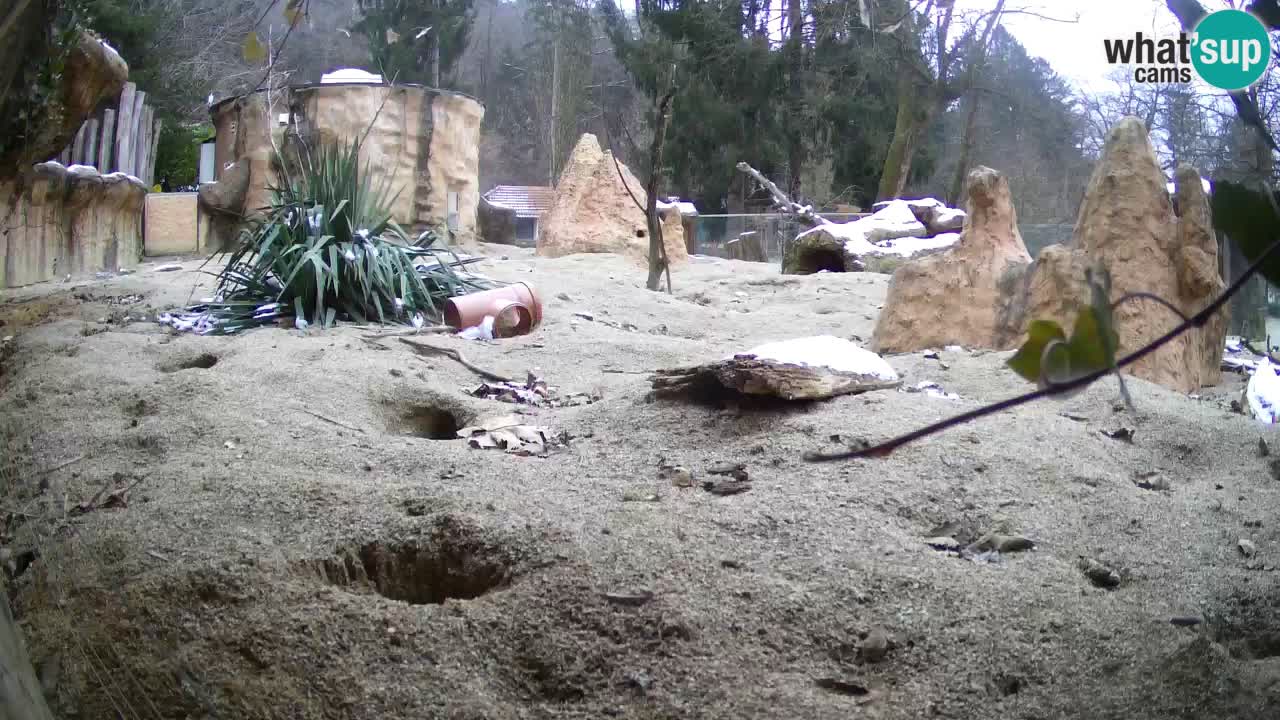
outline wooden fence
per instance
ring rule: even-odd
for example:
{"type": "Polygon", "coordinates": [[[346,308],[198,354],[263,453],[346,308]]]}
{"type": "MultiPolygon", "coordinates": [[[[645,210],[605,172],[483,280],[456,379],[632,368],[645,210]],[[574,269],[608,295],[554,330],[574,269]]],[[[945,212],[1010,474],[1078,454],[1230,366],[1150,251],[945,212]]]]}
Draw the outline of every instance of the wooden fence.
{"type": "Polygon", "coordinates": [[[149,188],[154,184],[155,157],[162,124],[155,116],[154,108],[146,104],[146,92],[137,89],[135,83],[126,83],[119,97],[102,105],[94,115],[84,122],[72,142],[56,159],[64,165],[80,164],[95,167],[102,173],[121,172],[137,177],[149,188]]]}

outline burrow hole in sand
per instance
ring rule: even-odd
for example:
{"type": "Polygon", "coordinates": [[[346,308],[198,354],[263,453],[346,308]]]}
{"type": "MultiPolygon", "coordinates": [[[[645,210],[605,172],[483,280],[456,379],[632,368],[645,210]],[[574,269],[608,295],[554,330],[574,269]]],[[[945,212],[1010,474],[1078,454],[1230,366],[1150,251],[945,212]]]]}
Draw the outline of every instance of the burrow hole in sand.
{"type": "Polygon", "coordinates": [[[417,437],[435,440],[454,440],[458,439],[457,431],[464,426],[452,411],[443,408],[428,406],[421,406],[405,410],[401,417],[403,429],[406,433],[417,437]]]}
{"type": "Polygon", "coordinates": [[[323,580],[340,588],[370,590],[386,598],[417,605],[443,603],[447,600],[471,600],[510,586],[515,574],[509,555],[499,546],[482,538],[477,530],[456,526],[416,542],[374,542],[341,551],[334,557],[315,564],[323,580]]]}
{"type": "Polygon", "coordinates": [[[164,362],[158,368],[161,372],[170,373],[186,370],[195,369],[209,369],[215,366],[219,359],[216,355],[209,353],[202,353],[200,354],[181,358],[164,362]]]}
{"type": "Polygon", "coordinates": [[[416,392],[411,395],[384,403],[384,409],[388,431],[413,437],[435,440],[459,440],[457,432],[466,426],[474,417],[474,413],[457,401],[437,392],[416,392]]]}

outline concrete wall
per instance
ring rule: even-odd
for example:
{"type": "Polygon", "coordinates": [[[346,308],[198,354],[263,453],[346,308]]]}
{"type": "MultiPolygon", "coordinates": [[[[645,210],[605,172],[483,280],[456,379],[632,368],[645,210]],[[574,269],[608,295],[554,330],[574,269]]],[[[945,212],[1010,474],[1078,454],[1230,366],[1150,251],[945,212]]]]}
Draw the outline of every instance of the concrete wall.
{"type": "Polygon", "coordinates": [[[55,162],[38,164],[18,182],[0,186],[0,288],[18,287],[59,278],[69,274],[75,275],[133,267],[140,261],[143,247],[142,219],[146,190],[138,179],[119,173],[102,175],[92,168],[74,165],[70,170],[55,162]]]}
{"type": "Polygon", "coordinates": [[[144,221],[144,252],[145,256],[184,255],[202,252],[198,227],[197,193],[151,193],[146,198],[144,221]]]}

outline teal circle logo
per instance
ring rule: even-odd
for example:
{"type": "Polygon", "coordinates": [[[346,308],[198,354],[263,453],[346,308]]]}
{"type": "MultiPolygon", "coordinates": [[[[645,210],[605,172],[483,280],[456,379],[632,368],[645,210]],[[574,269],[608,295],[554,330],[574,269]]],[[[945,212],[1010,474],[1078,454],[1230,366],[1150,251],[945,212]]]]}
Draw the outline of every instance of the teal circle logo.
{"type": "Polygon", "coordinates": [[[1197,25],[1192,43],[1192,64],[1205,82],[1219,89],[1231,91],[1244,89],[1256,83],[1265,74],[1272,55],[1270,35],[1262,22],[1252,14],[1241,10],[1229,9],[1210,13],[1197,25]]]}

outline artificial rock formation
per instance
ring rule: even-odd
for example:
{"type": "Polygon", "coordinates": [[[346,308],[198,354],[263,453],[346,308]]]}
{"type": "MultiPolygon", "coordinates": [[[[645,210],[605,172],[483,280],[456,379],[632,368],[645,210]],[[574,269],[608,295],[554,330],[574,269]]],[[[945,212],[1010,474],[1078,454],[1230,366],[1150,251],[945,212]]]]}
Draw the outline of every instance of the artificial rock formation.
{"type": "Polygon", "coordinates": [[[897,269],[890,282],[888,295],[874,331],[871,346],[877,352],[904,352],[949,345],[994,348],[1008,348],[1021,334],[1021,319],[1016,310],[1016,291],[1031,260],[1021,238],[1007,180],[991,168],[978,167],[968,175],[968,216],[959,240],[948,250],[908,261],[897,269]]]}
{"type": "MultiPolygon", "coordinates": [[[[1047,247],[1032,271],[1025,301],[1026,319],[1053,319],[1069,329],[1079,309],[1090,301],[1083,275],[1084,268],[1100,262],[1110,270],[1113,301],[1129,293],[1144,292],[1160,296],[1189,316],[1201,310],[1226,288],[1218,270],[1217,244],[1210,223],[1210,212],[1199,174],[1190,168],[1181,167],[1174,178],[1181,217],[1175,216],[1165,180],[1142,120],[1129,116],[1113,128],[1087,189],[1070,247],[1047,247]]],[[[1226,327],[1225,311],[1205,327],[1187,332],[1127,368],[1133,375],[1185,393],[1217,381],[1226,327]]],[[[1114,310],[1121,353],[1130,353],[1169,331],[1180,321],[1173,313],[1148,300],[1128,300],[1114,310]]]]}
{"type": "MultiPolygon", "coordinates": [[[[615,163],[610,152],[602,150],[594,134],[584,134],[575,147],[557,183],[553,206],[541,219],[536,251],[538,255],[556,257],[578,253],[615,253],[646,263],[649,245],[645,214],[635,204],[647,202],[644,186],[623,163],[615,163]]],[[[674,205],[660,212],[667,259],[673,266],[688,259],[680,211],[674,205]]]]}
{"type": "MultiPolygon", "coordinates": [[[[128,79],[128,66],[115,50],[88,32],[79,31],[68,53],[54,92],[34,106],[23,107],[27,93],[9,87],[7,82],[0,82],[0,110],[10,116],[26,114],[29,130],[22,143],[10,147],[0,138],[0,180],[11,180],[23,175],[32,164],[54,157],[72,141],[84,122],[104,99],[118,96],[128,79]]],[[[44,3],[20,3],[21,8],[14,8],[14,15],[3,19],[18,22],[16,42],[7,42],[0,55],[6,67],[0,71],[0,81],[10,77],[16,82],[22,79],[21,71],[30,58],[57,51],[43,46],[48,36],[50,6],[44,3]],[[26,29],[20,27],[25,23],[32,23],[26,29]]],[[[0,34],[5,40],[15,40],[5,34],[0,34]]]]}
{"type": "MultiPolygon", "coordinates": [[[[970,215],[959,245],[948,253],[909,262],[896,272],[872,342],[877,351],[900,352],[952,344],[1008,350],[1020,344],[1030,320],[1053,320],[1070,331],[1080,310],[1091,302],[1085,269],[1101,264],[1111,272],[1112,302],[1128,294],[1142,292],[1158,295],[1189,316],[1201,310],[1226,288],[1218,272],[1217,244],[1211,227],[1209,206],[1198,172],[1188,167],[1179,168],[1175,180],[1180,216],[1175,215],[1164,177],[1141,119],[1127,118],[1112,129],[1088,187],[1070,244],[1048,246],[1031,266],[1016,228],[1016,218],[1004,180],[988,169],[975,170],[970,177],[970,215]]],[[[1192,329],[1126,369],[1132,374],[1183,393],[1218,382],[1227,319],[1223,310],[1203,328],[1192,329]]],[[[1174,313],[1148,300],[1133,299],[1118,306],[1114,315],[1122,355],[1133,351],[1171,330],[1180,320],[1174,313]]]]}
{"type": "Polygon", "coordinates": [[[270,203],[270,186],[276,183],[275,148],[317,147],[321,143],[348,143],[363,136],[360,155],[362,172],[369,172],[374,185],[389,188],[391,217],[407,231],[416,234],[430,228],[443,233],[452,219],[456,238],[471,238],[476,234],[479,198],[478,159],[479,134],[485,107],[464,94],[416,86],[393,86],[355,82],[298,86],[276,94],[269,108],[265,91],[227,99],[213,106],[211,113],[216,130],[215,159],[219,183],[232,164],[248,167],[248,187],[241,209],[223,208],[246,216],[270,203]],[[290,120],[287,134],[279,122],[282,114],[290,120]]]}
{"type": "Polygon", "coordinates": [[[143,247],[142,212],[147,190],[138,179],[121,173],[102,175],[88,166],[74,166],[69,169],[56,162],[38,164],[22,180],[20,192],[11,186],[0,187],[0,216],[6,218],[0,237],[0,288],[17,287],[50,280],[70,274],[75,275],[133,267],[140,261],[143,247]]]}
{"type": "Polygon", "coordinates": [[[508,245],[516,245],[517,223],[516,211],[512,208],[490,202],[482,196],[479,200],[477,211],[477,222],[480,238],[483,242],[508,245]]]}

